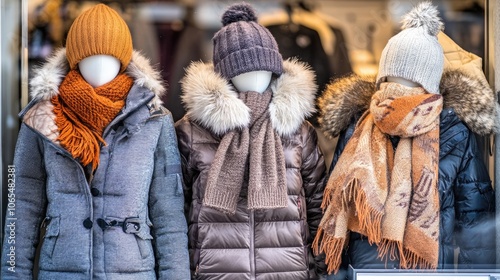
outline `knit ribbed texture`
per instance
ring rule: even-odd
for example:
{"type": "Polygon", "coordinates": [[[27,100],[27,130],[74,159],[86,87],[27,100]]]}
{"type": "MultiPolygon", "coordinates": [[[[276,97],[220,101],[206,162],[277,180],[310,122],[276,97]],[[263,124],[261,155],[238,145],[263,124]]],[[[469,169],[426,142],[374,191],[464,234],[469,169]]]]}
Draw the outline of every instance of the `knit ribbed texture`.
{"type": "Polygon", "coordinates": [[[439,86],[443,70],[444,60],[444,56],[442,48],[437,39],[437,34],[443,26],[438,16],[438,10],[428,2],[423,2],[406,15],[403,26],[404,30],[391,38],[382,53],[380,61],[377,82],[378,87],[384,81],[386,77],[397,77],[406,79],[421,85],[427,92],[437,94],[439,93],[439,86]]]}
{"type": "Polygon", "coordinates": [[[213,62],[215,71],[219,73],[228,80],[240,74],[252,71],[269,71],[277,75],[281,75],[283,71],[282,58],[275,40],[269,30],[257,23],[255,13],[250,5],[246,4],[236,4],[229,7],[222,17],[222,21],[226,25],[213,36],[213,62]]]}
{"type": "Polygon", "coordinates": [[[70,28],[66,41],[66,54],[71,69],[75,69],[78,63],[85,58],[94,55],[110,55],[120,60],[121,64],[121,68],[120,72],[124,71],[130,62],[133,50],[131,34],[127,25],[117,12],[102,3],[95,6],[79,15],[74,21],[70,28]]]}
{"type": "Polygon", "coordinates": [[[116,116],[125,104],[125,100],[128,93],[133,84],[133,79],[124,74],[120,74],[112,81],[98,88],[94,88],[86,82],[79,72],[75,70],[71,70],[66,76],[59,88],[59,94],[53,97],[51,101],[54,106],[55,121],[59,131],[59,135],[57,139],[63,147],[84,165],[91,164],[94,171],[99,163],[100,144],[104,142],[102,135],[105,128],[116,116]]]}
{"type": "Polygon", "coordinates": [[[249,126],[239,129],[235,129],[225,134],[220,143],[209,171],[203,204],[226,213],[236,213],[237,204],[243,185],[248,181],[248,209],[264,209],[283,208],[287,206],[288,200],[286,182],[286,169],[283,149],[280,138],[274,130],[271,123],[268,108],[272,95],[272,91],[268,89],[265,93],[249,92],[240,93],[240,97],[251,110],[251,120],[249,126]]]}
{"type": "Polygon", "coordinates": [[[436,36],[430,36],[421,28],[414,28],[401,31],[400,33],[390,39],[382,53],[377,80],[379,85],[388,76],[404,78],[419,84],[430,93],[438,94],[441,77],[443,71],[444,59],[443,51],[438,41],[436,36]]]}

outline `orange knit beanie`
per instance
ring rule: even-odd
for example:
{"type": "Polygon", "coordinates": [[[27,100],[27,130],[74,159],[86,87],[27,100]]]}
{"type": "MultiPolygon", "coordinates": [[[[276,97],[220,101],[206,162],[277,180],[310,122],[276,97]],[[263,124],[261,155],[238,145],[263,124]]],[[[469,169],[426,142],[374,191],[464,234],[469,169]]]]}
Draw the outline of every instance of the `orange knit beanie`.
{"type": "Polygon", "coordinates": [[[126,69],[131,59],[133,48],[131,34],[127,25],[117,12],[102,3],[95,6],[79,15],[74,21],[70,28],[66,41],[66,54],[71,69],[75,69],[78,63],[85,58],[94,55],[110,55],[120,60],[121,64],[121,72],[126,69]]]}

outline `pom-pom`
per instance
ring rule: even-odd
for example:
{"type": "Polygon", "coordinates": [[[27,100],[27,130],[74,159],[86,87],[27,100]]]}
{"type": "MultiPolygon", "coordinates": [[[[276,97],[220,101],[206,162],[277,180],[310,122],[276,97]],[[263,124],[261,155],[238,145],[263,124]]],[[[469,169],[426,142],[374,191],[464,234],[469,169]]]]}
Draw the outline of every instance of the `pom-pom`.
{"type": "Polygon", "coordinates": [[[244,3],[240,3],[242,4],[235,4],[229,7],[222,17],[222,22],[223,26],[225,26],[231,23],[241,21],[252,21],[257,22],[257,17],[254,10],[251,5],[244,3]]]}
{"type": "Polygon", "coordinates": [[[439,13],[436,7],[431,4],[431,2],[422,2],[408,13],[404,16],[403,21],[402,29],[414,28],[421,27],[425,28],[430,35],[437,36],[438,33],[443,30],[443,23],[438,15],[439,13]]]}

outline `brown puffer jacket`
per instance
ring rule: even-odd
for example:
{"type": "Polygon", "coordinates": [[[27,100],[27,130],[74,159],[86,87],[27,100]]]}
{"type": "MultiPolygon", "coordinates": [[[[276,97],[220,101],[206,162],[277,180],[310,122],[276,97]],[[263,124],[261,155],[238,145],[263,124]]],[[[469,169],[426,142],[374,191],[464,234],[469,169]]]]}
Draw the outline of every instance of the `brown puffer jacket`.
{"type": "Polygon", "coordinates": [[[281,209],[261,210],[251,211],[247,209],[247,186],[243,186],[236,212],[233,216],[202,205],[209,170],[222,136],[230,129],[244,125],[247,120],[243,117],[249,109],[238,99],[238,95],[228,82],[216,74],[210,64],[194,63],[188,68],[186,76],[182,82],[184,103],[186,107],[187,115],[176,123],[176,127],[183,165],[185,185],[186,211],[189,227],[189,246],[193,279],[316,279],[324,268],[324,264],[312,255],[310,245],[322,215],[320,207],[325,183],[325,167],[322,155],[317,145],[317,136],[313,127],[304,120],[314,107],[314,94],[316,90],[313,73],[302,63],[293,60],[284,62],[284,74],[272,82],[273,98],[269,107],[272,125],[281,137],[285,156],[289,207],[281,209]]]}

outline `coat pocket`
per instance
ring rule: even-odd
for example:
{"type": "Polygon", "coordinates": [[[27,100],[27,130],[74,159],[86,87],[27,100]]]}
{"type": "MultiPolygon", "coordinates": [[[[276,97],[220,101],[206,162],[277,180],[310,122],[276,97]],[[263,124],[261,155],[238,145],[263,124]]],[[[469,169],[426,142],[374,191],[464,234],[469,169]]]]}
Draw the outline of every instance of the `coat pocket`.
{"type": "Polygon", "coordinates": [[[57,240],[59,235],[60,229],[60,217],[46,217],[43,222],[42,225],[46,228],[44,236],[43,246],[42,249],[42,253],[48,255],[46,256],[52,257],[53,255],[57,240]]]}

